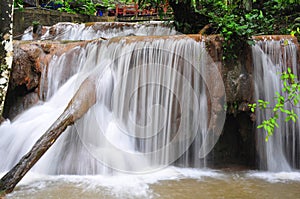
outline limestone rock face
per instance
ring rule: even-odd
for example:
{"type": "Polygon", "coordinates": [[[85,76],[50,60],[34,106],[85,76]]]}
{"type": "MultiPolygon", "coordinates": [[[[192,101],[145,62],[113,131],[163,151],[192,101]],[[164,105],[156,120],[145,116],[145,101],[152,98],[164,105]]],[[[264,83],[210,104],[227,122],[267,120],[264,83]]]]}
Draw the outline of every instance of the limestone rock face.
{"type": "Polygon", "coordinates": [[[85,44],[82,42],[66,43],[49,41],[39,42],[34,42],[14,41],[14,53],[12,70],[10,78],[9,86],[5,102],[3,114],[3,117],[13,119],[17,115],[28,108],[37,103],[41,100],[43,100],[39,93],[40,87],[41,78],[42,74],[47,72],[47,67],[53,55],[60,55],[74,47],[79,46],[85,44]]]}
{"type": "Polygon", "coordinates": [[[15,46],[14,50],[14,54],[13,65],[11,74],[10,79],[8,92],[5,103],[3,115],[6,117],[12,118],[19,113],[19,110],[23,110],[38,102],[38,93],[37,89],[39,85],[39,82],[41,74],[41,66],[39,62],[39,58],[42,53],[41,49],[35,46],[27,49],[25,48],[20,48],[15,46]]]}
{"type": "MultiPolygon", "coordinates": [[[[14,52],[14,56],[12,73],[10,79],[10,87],[13,89],[19,89],[26,93],[31,91],[38,87],[40,75],[41,75],[41,70],[39,61],[39,57],[42,52],[38,47],[34,46],[33,45],[31,49],[29,49],[15,48],[14,52]],[[19,87],[23,87],[23,89],[21,88],[19,87]]],[[[22,94],[24,93],[19,93],[22,94]]]]}

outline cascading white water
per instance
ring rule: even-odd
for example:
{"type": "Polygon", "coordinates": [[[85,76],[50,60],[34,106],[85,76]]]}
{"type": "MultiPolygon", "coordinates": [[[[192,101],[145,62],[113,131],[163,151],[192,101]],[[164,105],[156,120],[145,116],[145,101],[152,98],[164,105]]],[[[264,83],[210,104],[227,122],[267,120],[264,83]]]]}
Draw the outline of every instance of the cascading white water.
{"type": "Polygon", "coordinates": [[[204,140],[213,140],[208,137],[214,135],[208,132],[210,122],[207,104],[208,99],[205,75],[209,75],[206,70],[207,66],[207,55],[204,43],[188,38],[167,37],[138,41],[138,37],[133,39],[127,38],[108,41],[94,41],[83,47],[78,47],[56,59],[49,65],[47,87],[46,103],[36,106],[23,113],[12,122],[5,122],[0,128],[0,150],[1,156],[0,171],[8,170],[26,153],[35,142],[61,113],[83,80],[88,76],[96,77],[95,82],[96,86],[97,102],[76,124],[68,128],[64,133],[41,159],[33,169],[38,172],[53,174],[105,174],[113,171],[138,172],[145,172],[157,169],[171,164],[179,158],[178,164],[184,166],[203,167],[203,162],[198,157],[201,146],[210,149],[215,140],[203,145],[204,140]],[[72,72],[62,72],[62,76],[52,72],[51,67],[69,68],[71,62],[76,66],[72,72]],[[188,150],[193,141],[195,146],[188,150]],[[77,56],[68,56],[73,52],[77,56]],[[66,57],[71,57],[73,61],[69,61],[66,57]]]}
{"type": "MultiPolygon", "coordinates": [[[[65,22],[62,22],[50,27],[44,26],[45,32],[40,34],[42,34],[40,40],[88,40],[97,39],[101,37],[109,39],[110,38],[120,36],[127,36],[134,35],[139,36],[162,35],[172,35],[179,34],[174,29],[170,28],[170,24],[164,24],[167,22],[160,22],[138,23],[133,23],[111,22],[98,22],[87,24],[81,24],[65,22]]],[[[32,32],[34,28],[30,27],[23,34],[22,40],[33,40],[32,32]]]]}
{"type": "MultiPolygon", "coordinates": [[[[256,41],[256,44],[252,48],[254,66],[255,96],[256,99],[262,99],[270,102],[270,106],[275,105],[275,92],[279,92],[283,86],[280,77],[281,72],[286,71],[289,66],[297,76],[297,46],[290,41],[282,39],[281,41],[268,40],[266,41],[256,41]]],[[[280,114],[278,120],[279,124],[279,128],[275,128],[274,135],[270,137],[268,142],[265,141],[266,133],[261,129],[257,129],[257,145],[260,161],[260,168],[269,170],[270,171],[289,171],[293,168],[299,167],[299,161],[300,149],[298,145],[300,144],[299,127],[300,121],[299,117],[296,123],[291,122],[285,123],[285,115],[280,114]]],[[[264,120],[272,116],[272,112],[269,108],[263,111],[257,110],[256,113],[257,123],[259,124],[264,120]]],[[[300,111],[297,107],[295,110],[297,115],[300,116],[300,111]]],[[[286,104],[286,108],[291,108],[290,104],[286,104]]]]}
{"type": "Polygon", "coordinates": [[[60,56],[59,57],[55,55],[52,58],[48,66],[43,67],[44,72],[43,70],[42,74],[43,76],[41,79],[40,87],[39,91],[40,95],[40,99],[42,99],[46,100],[50,99],[55,92],[72,76],[78,72],[81,68],[85,61],[86,56],[86,52],[85,48],[82,48],[78,46],[78,47],[73,48],[66,53],[64,53],[60,56]]]}

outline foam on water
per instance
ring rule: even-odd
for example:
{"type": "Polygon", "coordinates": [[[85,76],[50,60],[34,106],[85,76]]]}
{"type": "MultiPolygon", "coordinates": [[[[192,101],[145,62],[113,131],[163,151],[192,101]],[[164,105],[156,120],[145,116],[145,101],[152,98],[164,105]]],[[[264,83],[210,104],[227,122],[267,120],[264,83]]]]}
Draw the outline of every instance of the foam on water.
{"type": "Polygon", "coordinates": [[[78,77],[74,75],[57,91],[56,95],[51,98],[47,102],[41,103],[31,108],[24,112],[16,118],[12,122],[8,120],[3,123],[0,127],[1,136],[0,143],[0,155],[1,159],[0,164],[1,172],[6,171],[12,168],[17,161],[30,149],[36,141],[51,125],[62,112],[65,108],[68,102],[72,97],[74,93],[75,89],[71,86],[78,77]],[[61,100],[62,96],[65,100],[61,100]],[[5,137],[9,140],[3,138],[5,137]]]}
{"type": "MultiPolygon", "coordinates": [[[[81,176],[77,175],[46,175],[30,172],[23,178],[16,189],[16,192],[8,195],[8,198],[12,197],[15,198],[15,195],[19,195],[19,192],[35,192],[39,190],[42,190],[54,184],[71,184],[82,189],[82,192],[103,192],[103,190],[109,191],[112,196],[119,198],[151,198],[158,197],[158,195],[154,193],[150,187],[151,184],[156,184],[162,181],[189,179],[204,180],[204,178],[221,178],[225,175],[215,170],[205,169],[195,169],[172,167],[168,167],[156,172],[147,174],[137,175],[119,173],[111,176],[107,175],[85,175],[81,176]]],[[[1,176],[5,174],[0,174],[1,176]]]]}
{"type": "Polygon", "coordinates": [[[293,181],[300,182],[300,172],[299,172],[293,171],[295,172],[251,172],[247,174],[248,177],[253,178],[257,178],[265,180],[272,183],[282,182],[286,182],[293,181]]]}

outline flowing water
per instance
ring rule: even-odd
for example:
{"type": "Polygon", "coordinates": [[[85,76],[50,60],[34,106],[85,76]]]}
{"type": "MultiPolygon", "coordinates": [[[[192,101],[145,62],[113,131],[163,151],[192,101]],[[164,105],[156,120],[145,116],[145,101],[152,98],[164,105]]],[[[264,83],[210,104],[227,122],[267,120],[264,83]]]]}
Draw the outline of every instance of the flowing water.
{"type": "Polygon", "coordinates": [[[37,164],[34,170],[49,174],[106,174],[116,170],[128,172],[146,172],[164,167],[175,162],[183,166],[201,167],[205,166],[205,149],[210,150],[218,139],[211,139],[216,132],[209,133],[209,126],[213,125],[208,115],[208,110],[205,80],[206,72],[201,71],[208,65],[204,42],[195,41],[187,37],[175,38],[157,38],[147,41],[124,40],[110,41],[95,41],[80,49],[75,48],[58,58],[53,59],[47,70],[47,81],[42,81],[43,88],[41,92],[47,101],[23,113],[12,123],[7,122],[0,127],[3,138],[1,142],[2,161],[0,165],[1,169],[9,169],[24,154],[59,115],[83,80],[87,77],[94,77],[96,86],[97,102],[85,115],[71,127],[66,130],[64,134],[37,164]],[[68,73],[62,72],[71,62],[75,66],[68,73]],[[74,57],[68,55],[69,53],[76,53],[77,61],[73,61],[74,57]],[[67,60],[70,56],[73,60],[67,60]],[[19,138],[14,140],[14,136],[19,138]],[[51,166],[47,162],[52,162],[51,166]]]}
{"type": "MultiPolygon", "coordinates": [[[[270,40],[266,41],[257,41],[255,46],[252,47],[254,64],[255,90],[255,95],[256,99],[262,99],[270,102],[270,106],[276,104],[275,96],[275,92],[281,90],[283,86],[280,76],[281,72],[286,71],[288,67],[292,69],[293,72],[296,76],[298,72],[297,65],[297,46],[289,40],[283,39],[279,41],[270,40]]],[[[280,113],[278,121],[279,123],[279,128],[275,128],[273,137],[272,135],[267,143],[265,140],[266,133],[261,129],[257,129],[257,147],[259,152],[261,169],[266,169],[270,171],[292,171],[290,170],[300,167],[299,159],[300,155],[300,136],[299,129],[300,122],[299,117],[296,122],[285,122],[286,115],[280,113]]],[[[272,117],[272,112],[269,108],[263,111],[257,111],[257,123],[261,123],[265,119],[272,117]]],[[[299,116],[300,112],[299,108],[294,108],[296,114],[299,116]]],[[[291,105],[287,103],[285,106],[286,109],[292,109],[291,105]]]]}
{"type": "MultiPolygon", "coordinates": [[[[41,40],[89,40],[101,38],[110,38],[120,36],[129,36],[136,35],[140,36],[161,35],[170,35],[179,34],[175,30],[171,28],[171,23],[161,22],[135,23],[111,22],[112,23],[104,22],[98,22],[83,24],[79,24],[64,22],[62,22],[50,27],[44,26],[43,30],[39,33],[41,40]]],[[[22,40],[32,40],[33,38],[32,33],[34,28],[30,27],[23,34],[22,40]]]]}
{"type": "MultiPolygon", "coordinates": [[[[240,170],[213,170],[205,168],[206,162],[205,157],[213,147],[217,140],[224,121],[224,110],[220,111],[217,118],[213,113],[210,99],[216,95],[215,87],[221,97],[225,87],[218,87],[218,81],[222,81],[217,72],[217,68],[211,61],[205,49],[205,43],[196,41],[187,37],[171,36],[173,37],[150,37],[146,40],[141,40],[137,37],[115,38],[105,41],[93,41],[83,47],[77,47],[58,57],[54,56],[43,75],[40,91],[41,102],[18,116],[14,121],[6,121],[0,127],[0,172],[8,171],[22,157],[63,111],[84,79],[92,78],[96,86],[96,104],[79,120],[63,134],[37,163],[31,171],[7,198],[297,198],[300,194],[300,174],[296,172],[280,172],[274,173],[240,170]]],[[[222,107],[225,100],[224,95],[217,104],[222,107]]],[[[83,37],[74,40],[85,38],[83,31],[83,37]]]]}

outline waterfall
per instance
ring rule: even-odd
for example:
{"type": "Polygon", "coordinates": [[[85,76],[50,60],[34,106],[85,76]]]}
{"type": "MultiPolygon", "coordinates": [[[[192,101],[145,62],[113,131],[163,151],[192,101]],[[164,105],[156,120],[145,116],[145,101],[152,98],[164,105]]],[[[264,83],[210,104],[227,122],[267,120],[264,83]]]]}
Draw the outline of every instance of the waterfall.
{"type": "Polygon", "coordinates": [[[6,121],[0,127],[1,138],[0,143],[0,171],[9,170],[30,148],[62,112],[84,79],[92,76],[95,80],[97,101],[82,118],[72,126],[68,127],[64,133],[37,163],[33,171],[50,174],[110,174],[117,171],[130,172],[147,172],[159,169],[174,163],[186,167],[205,167],[205,156],[212,148],[216,142],[222,127],[222,122],[217,121],[216,112],[212,113],[213,102],[208,101],[214,97],[214,88],[218,89],[218,95],[223,95],[218,86],[216,67],[211,61],[206,51],[204,42],[198,42],[188,37],[174,37],[152,37],[146,40],[141,40],[137,37],[116,38],[105,41],[93,41],[82,47],[75,47],[59,57],[54,57],[48,67],[47,72],[47,80],[42,80],[41,94],[46,101],[24,112],[13,121],[6,121]]]}
{"type": "Polygon", "coordinates": [[[44,69],[43,74],[42,72],[43,77],[41,78],[40,89],[39,88],[40,99],[42,99],[46,100],[50,99],[55,92],[72,76],[78,72],[79,72],[81,68],[80,67],[84,64],[86,56],[86,52],[85,48],[80,48],[82,47],[77,46],[64,53],[60,56],[54,55],[50,61],[49,65],[42,68],[44,69]]]}
{"type": "MultiPolygon", "coordinates": [[[[41,40],[88,40],[97,39],[102,37],[108,39],[113,37],[124,36],[130,36],[134,35],[139,36],[162,35],[172,35],[179,34],[174,29],[170,28],[172,24],[168,24],[165,22],[160,22],[138,23],[109,22],[98,22],[82,24],[72,23],[66,22],[62,22],[51,26],[44,26],[39,36],[41,40]]],[[[33,27],[29,27],[24,33],[22,40],[33,40],[32,31],[33,33],[33,27]]]]}
{"type": "MultiPolygon", "coordinates": [[[[280,91],[283,86],[280,77],[281,72],[286,71],[288,67],[292,69],[293,73],[297,75],[298,72],[297,67],[297,48],[295,44],[289,40],[283,39],[279,41],[270,40],[266,41],[256,41],[256,44],[252,48],[254,68],[255,94],[255,99],[262,99],[270,102],[270,106],[275,105],[275,92],[280,91]]],[[[289,171],[293,168],[299,168],[300,143],[299,124],[300,124],[299,117],[296,123],[291,122],[285,122],[285,115],[280,113],[278,120],[279,128],[275,128],[273,136],[272,135],[266,143],[265,139],[266,133],[263,129],[257,129],[257,148],[259,155],[259,165],[261,169],[265,169],[271,171],[289,171]]],[[[256,119],[258,124],[272,116],[272,112],[269,108],[265,110],[256,110],[256,119]]],[[[297,115],[300,116],[300,111],[297,107],[295,110],[297,115]]],[[[291,104],[285,104],[286,108],[291,108],[291,104]]]]}

